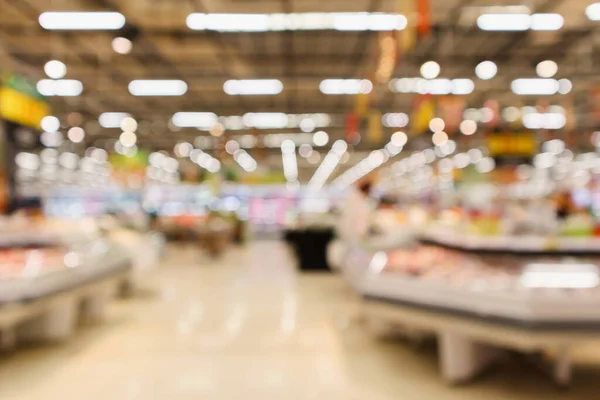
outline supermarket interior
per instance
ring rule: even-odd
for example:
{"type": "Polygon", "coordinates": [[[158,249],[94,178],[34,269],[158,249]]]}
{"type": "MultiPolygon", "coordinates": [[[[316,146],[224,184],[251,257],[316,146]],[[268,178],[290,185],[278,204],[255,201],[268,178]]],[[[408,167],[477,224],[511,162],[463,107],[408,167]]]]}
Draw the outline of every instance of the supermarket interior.
{"type": "Polygon", "coordinates": [[[230,400],[473,399],[600,399],[600,72],[600,2],[579,0],[0,0],[0,399],[230,400]]]}

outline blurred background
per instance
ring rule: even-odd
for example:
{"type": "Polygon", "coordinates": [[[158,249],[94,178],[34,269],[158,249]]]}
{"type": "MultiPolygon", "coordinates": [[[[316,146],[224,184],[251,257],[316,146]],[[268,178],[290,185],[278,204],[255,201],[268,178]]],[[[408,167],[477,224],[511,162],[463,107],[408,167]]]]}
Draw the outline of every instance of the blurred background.
{"type": "Polygon", "coordinates": [[[273,0],[0,0],[0,397],[20,399],[58,398],[173,399],[287,398],[291,399],[492,398],[512,399],[595,398],[600,367],[600,85],[600,4],[589,0],[357,0],[353,1],[273,0]]]}

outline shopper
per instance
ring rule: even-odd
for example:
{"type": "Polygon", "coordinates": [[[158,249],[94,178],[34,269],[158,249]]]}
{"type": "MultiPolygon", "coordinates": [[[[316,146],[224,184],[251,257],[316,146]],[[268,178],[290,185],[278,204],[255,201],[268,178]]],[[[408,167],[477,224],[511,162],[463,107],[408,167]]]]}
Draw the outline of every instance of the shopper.
{"type": "Polygon", "coordinates": [[[340,223],[338,227],[338,234],[341,239],[353,241],[363,239],[368,235],[370,227],[370,220],[374,206],[371,203],[369,196],[372,184],[370,180],[363,180],[358,182],[356,186],[352,187],[341,209],[341,214],[340,223]]]}

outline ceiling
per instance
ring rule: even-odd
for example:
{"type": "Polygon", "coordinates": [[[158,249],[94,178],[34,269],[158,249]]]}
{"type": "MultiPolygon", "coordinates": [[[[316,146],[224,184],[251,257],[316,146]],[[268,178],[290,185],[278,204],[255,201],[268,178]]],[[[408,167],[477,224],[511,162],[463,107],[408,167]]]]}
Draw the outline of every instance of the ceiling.
{"type": "MultiPolygon", "coordinates": [[[[145,0],[0,0],[0,61],[5,65],[39,79],[44,78],[43,67],[48,60],[62,60],[68,67],[67,78],[83,81],[84,91],[80,97],[51,98],[53,113],[64,121],[70,112],[83,114],[88,129],[87,142],[92,145],[100,138],[118,138],[119,129],[101,129],[94,123],[102,112],[129,112],[140,122],[141,144],[152,148],[172,150],[175,142],[206,134],[192,128],[174,130],[167,123],[174,113],[181,111],[205,111],[224,116],[239,115],[250,112],[329,113],[334,117],[328,131],[334,137],[343,137],[343,114],[355,107],[355,95],[326,96],[319,91],[319,83],[326,78],[367,78],[373,75],[373,64],[381,36],[379,32],[320,31],[238,32],[192,31],[186,25],[186,16],[192,12],[215,13],[400,12],[407,3],[397,0],[145,0]],[[39,26],[38,17],[42,11],[97,11],[101,10],[119,11],[127,18],[127,29],[139,32],[131,54],[119,55],[112,50],[111,41],[119,32],[85,31],[46,31],[39,26]],[[189,91],[182,97],[134,97],[126,88],[133,79],[182,79],[188,84],[189,91]],[[275,78],[284,82],[283,93],[273,96],[229,96],[223,92],[223,83],[229,79],[252,79],[275,78]]],[[[469,78],[475,80],[475,92],[464,97],[470,107],[481,107],[486,100],[494,98],[504,105],[535,105],[539,98],[513,95],[509,82],[518,77],[535,77],[535,64],[549,58],[559,64],[559,77],[569,77],[575,86],[569,96],[559,95],[547,97],[549,104],[573,103],[581,127],[589,124],[587,90],[600,80],[595,72],[600,62],[597,46],[600,22],[590,22],[583,13],[592,0],[432,0],[432,35],[420,39],[409,52],[402,56],[391,77],[419,77],[419,67],[427,60],[436,60],[442,67],[441,76],[447,78],[469,78]],[[474,22],[485,6],[527,5],[533,13],[560,13],[566,18],[563,28],[555,32],[484,32],[474,22]],[[488,81],[477,80],[473,68],[484,59],[498,63],[498,77],[488,81]]],[[[376,93],[372,105],[383,112],[409,112],[414,94],[394,94],[387,88],[376,93]]],[[[297,132],[299,129],[287,129],[280,132],[297,132]]]]}

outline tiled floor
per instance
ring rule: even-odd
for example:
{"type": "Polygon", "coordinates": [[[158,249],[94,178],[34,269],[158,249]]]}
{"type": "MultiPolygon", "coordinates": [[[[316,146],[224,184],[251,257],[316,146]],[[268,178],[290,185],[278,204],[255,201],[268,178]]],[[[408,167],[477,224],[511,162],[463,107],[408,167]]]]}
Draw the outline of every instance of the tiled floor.
{"type": "Polygon", "coordinates": [[[297,274],[285,247],[281,243],[264,241],[233,251],[217,262],[208,260],[193,247],[171,247],[166,262],[147,283],[148,289],[137,299],[115,302],[104,325],[85,328],[65,345],[22,349],[0,360],[0,399],[101,399],[105,400],[200,399],[230,400],[237,399],[291,400],[304,399],[344,400],[453,399],[487,400],[502,399],[600,399],[600,367],[578,367],[573,388],[566,392],[559,391],[543,376],[515,360],[495,369],[470,385],[454,388],[445,387],[437,374],[435,354],[431,349],[416,349],[400,341],[378,341],[368,335],[357,317],[357,301],[338,275],[297,274]]]}

